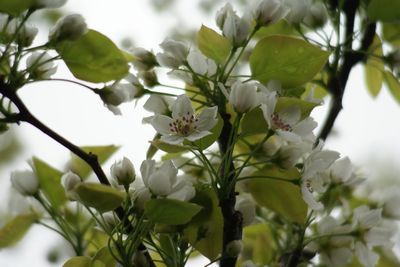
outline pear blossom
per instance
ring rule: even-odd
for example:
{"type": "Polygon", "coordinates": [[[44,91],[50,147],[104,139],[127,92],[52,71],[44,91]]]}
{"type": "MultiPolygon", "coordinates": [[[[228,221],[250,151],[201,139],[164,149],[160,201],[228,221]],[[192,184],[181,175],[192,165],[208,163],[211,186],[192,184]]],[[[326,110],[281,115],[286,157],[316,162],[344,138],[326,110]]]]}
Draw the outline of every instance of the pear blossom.
{"type": "Polygon", "coordinates": [[[370,248],[366,246],[363,242],[356,242],[355,245],[355,253],[358,258],[359,262],[365,267],[373,267],[377,264],[379,259],[379,255],[370,248]]]}
{"type": "Polygon", "coordinates": [[[135,179],[136,176],[133,164],[132,163],[128,158],[124,157],[123,159],[114,163],[111,167],[111,173],[112,177],[116,180],[119,185],[129,186],[135,179]]]}
{"type": "Polygon", "coordinates": [[[57,67],[54,63],[52,58],[48,53],[44,52],[34,52],[28,57],[26,61],[27,69],[31,76],[31,77],[39,79],[47,79],[51,77],[56,71],[57,67]]]}
{"type": "Polygon", "coordinates": [[[304,201],[308,204],[311,209],[316,210],[321,210],[323,207],[322,203],[316,201],[313,195],[313,192],[323,193],[326,190],[325,185],[329,179],[326,174],[326,170],[333,164],[333,162],[339,158],[339,153],[335,151],[326,150],[322,150],[323,144],[321,141],[311,152],[305,160],[303,166],[301,185],[301,190],[304,201]]]}
{"type": "Polygon", "coordinates": [[[292,23],[297,24],[302,22],[302,21],[306,16],[311,6],[311,0],[285,0],[284,2],[288,7],[290,10],[285,19],[292,23]]]}
{"type": "Polygon", "coordinates": [[[274,24],[285,17],[288,13],[290,10],[284,5],[282,1],[278,0],[263,0],[258,3],[258,4],[253,12],[253,17],[256,22],[259,26],[266,26],[274,24]]]}
{"type": "Polygon", "coordinates": [[[263,114],[265,120],[270,128],[276,132],[276,134],[283,138],[285,140],[291,142],[298,142],[305,141],[311,143],[315,142],[315,137],[312,131],[316,128],[317,124],[310,116],[302,120],[301,119],[301,109],[297,106],[291,106],[283,109],[279,111],[275,111],[275,107],[277,102],[277,96],[275,91],[271,93],[262,93],[260,96],[262,102],[261,107],[263,114]]]}
{"type": "MultiPolygon", "coordinates": [[[[152,94],[147,100],[143,106],[144,109],[155,114],[163,115],[167,115],[171,113],[170,108],[175,100],[172,97],[155,94],[152,94]]],[[[143,118],[142,123],[145,124],[151,123],[152,118],[153,119],[154,115],[143,118]]]]}
{"type": "Polygon", "coordinates": [[[243,83],[237,80],[231,87],[229,97],[229,101],[234,107],[236,111],[240,113],[244,113],[249,111],[259,105],[259,102],[256,84],[252,83],[243,83]]]}
{"type": "Polygon", "coordinates": [[[294,167],[298,162],[301,157],[312,150],[312,144],[304,142],[300,142],[298,143],[287,143],[284,145],[282,145],[278,153],[279,165],[287,169],[294,167]]]}
{"type": "Polygon", "coordinates": [[[17,40],[20,45],[23,46],[27,47],[31,45],[36,36],[38,32],[38,28],[28,24],[24,24],[24,25],[21,29],[19,35],[18,33],[18,38],[17,40]]]}
{"type": "Polygon", "coordinates": [[[131,52],[135,58],[135,59],[132,63],[136,69],[142,71],[146,71],[150,70],[157,65],[158,65],[155,55],[151,52],[143,48],[139,47],[131,49],[131,52]]]}
{"type": "Polygon", "coordinates": [[[179,95],[171,107],[172,113],[172,118],[164,115],[157,114],[152,118],[151,123],[155,130],[162,135],[161,140],[171,144],[182,144],[184,140],[194,141],[211,134],[210,130],[217,124],[217,107],[211,107],[203,109],[199,115],[194,114],[194,111],[189,98],[185,95],[179,95]]]}
{"type": "Polygon", "coordinates": [[[21,194],[25,196],[32,196],[38,192],[39,188],[39,183],[38,179],[36,175],[33,171],[29,170],[25,171],[15,171],[11,173],[11,182],[13,187],[21,194]]]}
{"type": "Polygon", "coordinates": [[[216,22],[218,26],[222,31],[224,36],[231,40],[234,45],[238,47],[242,45],[247,38],[250,32],[251,22],[251,17],[247,14],[241,17],[236,14],[231,5],[231,4],[227,3],[226,5],[217,12],[216,18],[216,22]]]}
{"type": "Polygon", "coordinates": [[[84,18],[79,14],[71,14],[73,15],[68,15],[64,17],[57,21],[56,25],[52,28],[49,34],[49,40],[52,42],[58,42],[64,40],[75,40],[85,34],[88,30],[87,25],[84,18]]]}
{"type": "Polygon", "coordinates": [[[192,70],[197,73],[202,75],[211,76],[215,74],[217,70],[217,66],[213,60],[206,57],[201,53],[199,51],[191,49],[187,57],[187,61],[192,70]]]}
{"type": "Polygon", "coordinates": [[[144,186],[148,188],[151,193],[157,196],[162,197],[184,201],[188,201],[195,196],[195,190],[190,180],[187,176],[177,176],[178,170],[171,161],[166,161],[158,168],[156,168],[154,160],[146,160],[142,162],[140,169],[144,186]]]}
{"type": "Polygon", "coordinates": [[[351,178],[353,171],[351,162],[349,158],[348,157],[344,157],[335,161],[330,167],[330,176],[333,181],[338,182],[343,182],[343,183],[347,181],[351,178]]]}
{"type": "Polygon", "coordinates": [[[160,45],[160,46],[164,51],[163,53],[159,53],[155,56],[159,64],[165,67],[176,69],[180,66],[185,62],[189,52],[189,48],[188,47],[185,43],[177,41],[170,39],[166,39],[160,45]]]}
{"type": "Polygon", "coordinates": [[[82,181],[81,178],[76,174],[70,171],[66,173],[61,177],[61,182],[67,196],[70,200],[76,200],[78,199],[78,195],[76,194],[74,190],[78,184],[79,185],[82,181]]]}

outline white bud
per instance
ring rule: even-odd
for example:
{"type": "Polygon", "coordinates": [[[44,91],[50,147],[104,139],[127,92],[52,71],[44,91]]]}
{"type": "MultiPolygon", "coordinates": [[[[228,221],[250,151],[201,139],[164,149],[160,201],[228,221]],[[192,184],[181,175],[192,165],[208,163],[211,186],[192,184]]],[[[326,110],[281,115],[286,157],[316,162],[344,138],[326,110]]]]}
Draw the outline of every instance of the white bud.
{"type": "Polygon", "coordinates": [[[237,257],[242,252],[243,248],[243,241],[241,240],[234,240],[227,244],[226,249],[226,254],[231,257],[237,257]]]}
{"type": "Polygon", "coordinates": [[[70,171],[66,173],[61,177],[61,182],[63,186],[67,196],[70,200],[77,200],[78,197],[74,190],[78,184],[80,184],[82,181],[80,177],[76,174],[70,171]]]}
{"type": "Polygon", "coordinates": [[[162,66],[167,67],[174,69],[177,68],[182,65],[185,61],[189,52],[189,49],[185,43],[172,40],[173,39],[166,39],[160,45],[160,47],[165,51],[162,53],[158,53],[156,56],[157,60],[162,66]]]}
{"type": "Polygon", "coordinates": [[[319,2],[312,5],[304,19],[304,23],[311,27],[316,28],[324,26],[328,19],[328,13],[326,9],[324,4],[320,2],[319,2]]]}
{"type": "Polygon", "coordinates": [[[236,200],[235,206],[235,210],[239,211],[242,215],[243,219],[243,226],[247,226],[252,224],[256,216],[256,207],[254,202],[252,198],[247,194],[243,194],[245,195],[239,195],[236,200]]]}
{"type": "Polygon", "coordinates": [[[133,164],[131,162],[128,158],[124,157],[121,161],[115,162],[111,167],[111,173],[112,177],[116,180],[119,185],[129,186],[135,179],[136,176],[133,164]]]}
{"type": "Polygon", "coordinates": [[[151,69],[157,65],[157,61],[155,55],[151,52],[143,48],[137,47],[139,48],[133,48],[132,51],[131,51],[135,58],[134,62],[133,60],[132,62],[136,69],[140,70],[141,71],[147,71],[151,69]]]}
{"type": "Polygon", "coordinates": [[[27,59],[26,63],[28,71],[30,74],[32,78],[41,79],[47,79],[51,77],[57,70],[57,66],[55,65],[53,60],[52,58],[48,53],[44,52],[33,52],[27,59]]]}
{"type": "Polygon", "coordinates": [[[218,26],[222,31],[224,26],[226,18],[228,15],[229,14],[234,13],[232,6],[230,3],[227,3],[227,4],[218,11],[217,10],[216,18],[215,18],[217,26],[218,26]]]}
{"type": "Polygon", "coordinates": [[[27,47],[31,45],[36,36],[38,32],[38,28],[35,27],[30,25],[25,24],[22,28],[18,36],[18,41],[19,45],[27,47]]]}
{"type": "Polygon", "coordinates": [[[88,29],[86,23],[84,19],[81,15],[77,14],[71,14],[73,15],[68,15],[60,19],[52,29],[49,35],[49,40],[53,42],[58,42],[64,40],[75,40],[87,33],[88,29]]]}
{"type": "Polygon", "coordinates": [[[232,41],[232,42],[236,47],[240,47],[248,37],[250,31],[251,21],[252,18],[250,16],[246,15],[240,18],[233,12],[228,12],[224,22],[223,29],[223,35],[232,41]]]}
{"type": "Polygon", "coordinates": [[[253,15],[255,20],[259,26],[266,26],[274,24],[286,16],[290,10],[280,1],[278,0],[262,0],[257,6],[255,10],[253,15]]]}
{"type": "Polygon", "coordinates": [[[290,22],[296,24],[301,23],[304,18],[307,14],[311,6],[311,1],[309,0],[285,0],[285,4],[287,5],[290,10],[291,11],[287,14],[286,19],[290,22]]]}
{"type": "MultiPolygon", "coordinates": [[[[105,227],[106,227],[110,230],[112,230],[118,225],[120,221],[118,217],[114,214],[115,213],[111,211],[109,212],[103,213],[102,216],[104,221],[105,227]]],[[[105,230],[107,230],[106,228],[105,230]]]]}
{"type": "Polygon", "coordinates": [[[257,87],[255,84],[251,83],[242,83],[238,81],[232,85],[231,90],[229,96],[229,101],[234,107],[237,112],[242,113],[248,112],[259,104],[259,101],[257,95],[257,87]]]}
{"type": "Polygon", "coordinates": [[[11,174],[11,182],[14,188],[21,194],[27,196],[32,196],[38,192],[39,188],[39,184],[38,179],[36,175],[33,171],[16,171],[11,174]]]}

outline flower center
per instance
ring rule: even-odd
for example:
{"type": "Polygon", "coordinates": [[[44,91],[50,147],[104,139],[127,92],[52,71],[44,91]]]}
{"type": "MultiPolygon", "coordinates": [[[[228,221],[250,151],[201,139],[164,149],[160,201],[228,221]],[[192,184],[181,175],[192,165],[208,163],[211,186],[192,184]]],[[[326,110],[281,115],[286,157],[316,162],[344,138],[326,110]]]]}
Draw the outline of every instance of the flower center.
{"type": "Polygon", "coordinates": [[[280,129],[286,131],[292,131],[292,127],[288,124],[283,121],[279,116],[277,113],[273,113],[271,117],[273,125],[276,127],[274,128],[280,129]]]}
{"type": "Polygon", "coordinates": [[[174,134],[181,136],[186,136],[190,135],[193,131],[197,129],[197,126],[194,124],[199,120],[193,115],[188,112],[187,114],[181,117],[174,120],[173,122],[169,124],[170,128],[170,131],[174,134]]]}

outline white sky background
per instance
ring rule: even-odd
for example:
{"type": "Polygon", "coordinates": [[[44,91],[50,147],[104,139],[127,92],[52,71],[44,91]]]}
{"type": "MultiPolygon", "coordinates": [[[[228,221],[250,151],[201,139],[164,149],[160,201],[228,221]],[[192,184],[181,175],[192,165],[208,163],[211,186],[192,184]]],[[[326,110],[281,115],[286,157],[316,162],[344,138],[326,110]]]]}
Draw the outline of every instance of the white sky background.
{"type": "MultiPolygon", "coordinates": [[[[150,127],[141,125],[142,117],[148,115],[140,107],[145,102],[141,100],[136,107],[131,103],[122,105],[123,116],[115,116],[105,108],[98,97],[81,87],[57,82],[41,82],[22,89],[20,95],[34,114],[52,128],[77,145],[106,145],[110,144],[123,145],[122,149],[114,156],[112,161],[123,156],[130,157],[137,168],[145,157],[147,142],[154,136],[154,130],[150,127]]],[[[366,90],[362,74],[362,69],[359,65],[353,70],[344,98],[344,109],[335,124],[338,135],[331,137],[327,143],[327,147],[338,151],[343,155],[347,155],[367,174],[376,174],[375,165],[369,163],[371,159],[379,159],[387,165],[400,166],[400,143],[398,139],[400,128],[400,107],[384,88],[377,99],[372,99],[366,90]]],[[[124,37],[132,36],[136,46],[159,51],[158,45],[168,35],[167,30],[176,25],[190,29],[199,29],[202,23],[214,28],[213,15],[206,19],[202,13],[196,12],[196,1],[177,1],[179,7],[175,11],[159,14],[149,7],[147,0],[70,0],[64,9],[69,13],[81,13],[85,18],[90,28],[100,31],[118,44],[124,37]]],[[[35,155],[61,170],[69,155],[68,151],[31,126],[23,124],[16,129],[23,143],[24,150],[21,156],[12,164],[0,172],[0,210],[7,208],[6,198],[9,185],[9,172],[17,168],[27,168],[26,160],[35,155]]],[[[50,266],[45,259],[47,249],[60,243],[54,234],[35,226],[29,233],[25,241],[13,248],[0,251],[0,267],[20,267],[24,266],[41,267],[50,266]]],[[[321,122],[325,113],[327,105],[314,111],[314,118],[321,122]]],[[[72,76],[60,65],[60,72],[53,77],[71,78],[72,76]]]]}

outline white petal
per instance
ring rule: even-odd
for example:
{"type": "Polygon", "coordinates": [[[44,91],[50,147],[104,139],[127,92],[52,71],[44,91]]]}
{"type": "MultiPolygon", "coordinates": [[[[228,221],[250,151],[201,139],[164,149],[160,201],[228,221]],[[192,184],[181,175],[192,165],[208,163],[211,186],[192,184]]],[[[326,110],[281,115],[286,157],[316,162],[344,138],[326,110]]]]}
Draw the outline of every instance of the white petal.
{"type": "Polygon", "coordinates": [[[155,170],[155,161],[153,160],[144,160],[141,165],[140,170],[142,177],[144,185],[148,186],[148,179],[150,176],[155,170]]]}
{"type": "Polygon", "coordinates": [[[197,131],[199,132],[195,132],[186,137],[185,138],[190,141],[195,141],[200,139],[208,135],[212,134],[211,132],[207,131],[197,131]]]}
{"type": "Polygon", "coordinates": [[[173,121],[170,117],[163,115],[155,115],[151,121],[151,124],[157,132],[163,135],[167,135],[172,133],[171,132],[170,128],[172,127],[169,125],[173,123],[173,121]]]}
{"type": "Polygon", "coordinates": [[[296,134],[292,132],[280,130],[278,130],[280,129],[276,130],[277,135],[278,135],[283,139],[286,141],[294,143],[300,143],[301,141],[301,137],[296,134]]]}
{"type": "Polygon", "coordinates": [[[172,110],[172,118],[176,119],[185,116],[191,116],[194,112],[191,102],[188,96],[186,95],[179,95],[173,104],[171,108],[172,110]]]}
{"type": "Polygon", "coordinates": [[[379,259],[379,255],[372,251],[374,250],[370,249],[360,242],[356,242],[355,247],[355,254],[356,254],[358,258],[360,263],[365,267],[374,267],[377,263],[379,259]]]}
{"type": "Polygon", "coordinates": [[[218,110],[216,106],[215,107],[211,107],[203,109],[197,118],[196,126],[198,131],[208,131],[212,129],[217,123],[217,112],[218,110]]]}
{"type": "Polygon", "coordinates": [[[164,98],[166,98],[164,96],[156,95],[152,94],[143,106],[144,109],[148,111],[152,112],[156,114],[165,114],[168,112],[168,108],[169,106],[167,102],[164,98]]]}
{"type": "Polygon", "coordinates": [[[160,140],[166,143],[168,143],[174,145],[181,145],[183,143],[184,139],[184,137],[177,135],[165,135],[161,137],[160,140]]]}
{"type": "Polygon", "coordinates": [[[148,182],[148,186],[151,192],[156,195],[159,196],[165,196],[169,194],[170,193],[172,184],[169,178],[166,174],[161,171],[156,171],[150,175],[148,182]]]}
{"type": "Polygon", "coordinates": [[[159,171],[167,175],[168,179],[171,181],[171,185],[175,184],[176,180],[176,178],[178,171],[171,160],[167,160],[169,161],[165,161],[160,168],[159,171]]]}
{"type": "Polygon", "coordinates": [[[317,123],[310,117],[307,118],[301,121],[292,127],[292,131],[298,135],[303,136],[305,136],[311,132],[317,127],[317,123]]]}
{"type": "Polygon", "coordinates": [[[305,184],[305,182],[303,182],[301,186],[302,197],[305,202],[306,202],[311,209],[316,210],[322,210],[324,206],[320,203],[315,200],[312,194],[309,190],[305,184]]]}
{"type": "Polygon", "coordinates": [[[188,63],[193,70],[193,71],[202,75],[206,74],[208,69],[208,65],[205,56],[199,52],[195,50],[191,50],[187,58],[188,63]]]}
{"type": "Polygon", "coordinates": [[[279,116],[282,120],[284,122],[292,126],[293,125],[299,121],[301,116],[301,111],[299,107],[295,106],[292,106],[279,111],[279,116]]]}
{"type": "Polygon", "coordinates": [[[352,171],[352,165],[350,160],[348,157],[344,157],[344,158],[338,160],[333,163],[330,168],[331,170],[331,177],[337,181],[341,181],[345,182],[346,181],[351,177],[352,171]]]}

